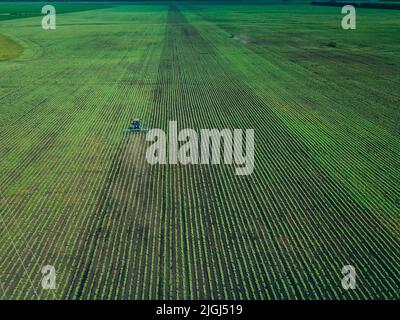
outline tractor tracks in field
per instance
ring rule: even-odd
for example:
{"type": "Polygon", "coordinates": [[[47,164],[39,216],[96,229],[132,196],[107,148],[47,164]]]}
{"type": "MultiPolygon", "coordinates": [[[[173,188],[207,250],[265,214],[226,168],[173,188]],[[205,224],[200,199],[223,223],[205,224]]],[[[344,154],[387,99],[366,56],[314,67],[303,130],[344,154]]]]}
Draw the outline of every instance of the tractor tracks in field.
{"type": "Polygon", "coordinates": [[[69,296],[70,299],[81,299],[85,284],[92,266],[95,252],[95,247],[99,242],[100,237],[102,233],[102,229],[106,218],[109,213],[107,209],[110,205],[110,194],[114,185],[114,177],[120,174],[121,170],[122,160],[120,159],[120,155],[126,145],[127,140],[121,140],[117,148],[117,150],[112,160],[110,169],[107,174],[107,177],[100,192],[98,200],[97,209],[98,214],[93,222],[97,221],[93,232],[88,235],[88,246],[89,250],[85,251],[86,248],[81,248],[81,252],[77,255],[81,257],[81,266],[77,269],[83,271],[83,274],[78,278],[76,280],[72,287],[77,288],[77,293],[69,296]]]}
{"type": "MultiPolygon", "coordinates": [[[[140,193],[140,180],[144,172],[144,136],[132,134],[124,136],[115,151],[111,164],[99,193],[97,203],[94,207],[97,213],[91,217],[87,224],[91,231],[87,232],[85,246],[80,248],[77,256],[80,257],[77,269],[79,271],[72,284],[69,299],[84,299],[90,297],[95,297],[92,288],[97,288],[111,270],[101,271],[104,267],[117,263],[122,270],[115,270],[119,273],[123,272],[124,259],[113,257],[113,250],[121,246],[127,246],[123,239],[129,234],[133,223],[141,218],[146,203],[132,202],[132,195],[140,193]],[[120,260],[113,262],[113,258],[120,260]]],[[[113,289],[108,285],[103,294],[108,294],[113,289]]]]}

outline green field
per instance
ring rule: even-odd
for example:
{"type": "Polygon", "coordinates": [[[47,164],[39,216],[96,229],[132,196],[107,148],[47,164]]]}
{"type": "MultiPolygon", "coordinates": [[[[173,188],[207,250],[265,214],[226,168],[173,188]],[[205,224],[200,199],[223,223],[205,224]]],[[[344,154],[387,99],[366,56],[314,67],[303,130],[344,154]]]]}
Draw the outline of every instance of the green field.
{"type": "Polygon", "coordinates": [[[3,61],[13,59],[19,56],[23,51],[23,49],[21,45],[7,37],[1,34],[0,35],[0,61],[3,61]]]}
{"type": "MultiPolygon", "coordinates": [[[[204,5],[197,3],[181,2],[152,5],[140,4],[91,5],[65,4],[57,18],[57,31],[41,30],[40,4],[24,4],[28,13],[38,9],[38,15],[0,21],[0,147],[0,295],[4,299],[387,299],[400,299],[400,11],[357,9],[357,30],[340,29],[341,8],[313,6],[307,4],[241,5],[204,5]],[[123,131],[134,117],[141,118],[146,127],[166,129],[170,120],[177,120],[179,128],[254,128],[256,137],[254,174],[237,177],[234,165],[149,165],[144,155],[149,144],[143,135],[125,135],[123,131]],[[343,265],[353,265],[358,273],[356,290],[344,290],[341,285],[343,265]],[[55,266],[57,277],[55,290],[43,290],[41,268],[46,265],[55,266]],[[11,43],[21,49],[1,60],[2,52],[10,51],[11,43]]],[[[23,12],[20,4],[0,3],[0,13],[23,12]]]]}

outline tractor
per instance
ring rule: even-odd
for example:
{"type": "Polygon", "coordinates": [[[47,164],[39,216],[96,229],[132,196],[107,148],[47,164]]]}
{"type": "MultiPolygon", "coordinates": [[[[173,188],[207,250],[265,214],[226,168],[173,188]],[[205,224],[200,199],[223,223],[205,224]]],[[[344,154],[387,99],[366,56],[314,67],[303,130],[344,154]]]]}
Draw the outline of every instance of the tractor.
{"type": "Polygon", "coordinates": [[[134,118],[129,128],[125,129],[125,132],[128,133],[146,133],[150,130],[147,128],[142,128],[141,124],[140,119],[136,118],[134,118]]]}

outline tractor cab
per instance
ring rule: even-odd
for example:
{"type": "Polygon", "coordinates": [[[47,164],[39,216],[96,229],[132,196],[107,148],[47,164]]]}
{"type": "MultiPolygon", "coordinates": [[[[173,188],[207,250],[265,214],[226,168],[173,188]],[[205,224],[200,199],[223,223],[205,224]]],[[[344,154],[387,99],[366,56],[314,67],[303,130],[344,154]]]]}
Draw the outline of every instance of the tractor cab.
{"type": "Polygon", "coordinates": [[[132,129],[136,130],[140,130],[141,128],[140,119],[136,118],[134,119],[133,120],[131,126],[132,129]]]}

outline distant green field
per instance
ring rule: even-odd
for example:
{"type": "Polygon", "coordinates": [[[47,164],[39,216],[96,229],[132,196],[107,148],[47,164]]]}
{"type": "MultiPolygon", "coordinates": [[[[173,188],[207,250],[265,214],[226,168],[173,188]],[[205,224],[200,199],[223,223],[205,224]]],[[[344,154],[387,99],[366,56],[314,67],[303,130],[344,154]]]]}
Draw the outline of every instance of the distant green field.
{"type": "MultiPolygon", "coordinates": [[[[400,271],[400,11],[357,9],[357,29],[345,31],[340,28],[341,8],[286,4],[264,5],[204,5],[187,2],[181,4],[93,6],[84,4],[55,4],[58,11],[69,11],[57,17],[57,31],[41,30],[41,16],[0,21],[0,33],[24,50],[0,63],[0,281],[0,296],[5,299],[387,299],[399,299],[400,271]],[[125,135],[123,131],[135,117],[141,118],[146,127],[166,129],[170,120],[177,120],[179,128],[254,128],[256,137],[254,174],[247,176],[235,176],[235,167],[226,165],[149,165],[144,157],[148,143],[143,135],[125,135]],[[357,273],[357,290],[344,290],[341,285],[343,265],[354,265],[357,273]],[[57,273],[56,291],[43,290],[41,267],[53,265],[57,273]]],[[[0,3],[0,12],[37,12],[37,4],[27,5],[31,10],[23,11],[21,5],[0,3]]]]}
{"type": "Polygon", "coordinates": [[[52,4],[56,6],[57,12],[59,14],[65,13],[82,11],[100,9],[98,8],[112,7],[114,4],[86,3],[50,2],[24,2],[20,3],[14,2],[2,2],[0,5],[0,20],[7,20],[25,18],[33,17],[42,15],[41,12],[42,7],[46,4],[52,4]]]}

